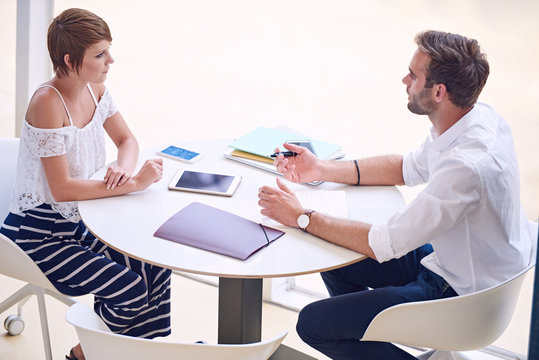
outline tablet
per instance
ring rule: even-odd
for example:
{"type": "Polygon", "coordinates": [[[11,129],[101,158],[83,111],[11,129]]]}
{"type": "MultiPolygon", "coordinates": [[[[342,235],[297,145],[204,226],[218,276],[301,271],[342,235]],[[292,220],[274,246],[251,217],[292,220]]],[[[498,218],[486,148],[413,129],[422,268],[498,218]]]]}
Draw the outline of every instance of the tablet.
{"type": "Polygon", "coordinates": [[[232,196],[237,188],[241,180],[241,176],[199,172],[182,169],[179,169],[173,177],[169,185],[169,189],[174,190],[186,191],[225,196],[232,196]]]}

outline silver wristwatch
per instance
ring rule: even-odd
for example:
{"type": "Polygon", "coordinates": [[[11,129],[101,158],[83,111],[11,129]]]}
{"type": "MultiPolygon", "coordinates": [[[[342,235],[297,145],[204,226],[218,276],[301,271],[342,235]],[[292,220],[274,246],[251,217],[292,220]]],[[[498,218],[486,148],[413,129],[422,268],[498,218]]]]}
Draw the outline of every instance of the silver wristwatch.
{"type": "Polygon", "coordinates": [[[308,209],[307,209],[303,211],[303,213],[298,216],[297,220],[297,224],[300,229],[306,232],[306,228],[310,225],[311,216],[313,212],[314,214],[314,210],[308,209]]]}

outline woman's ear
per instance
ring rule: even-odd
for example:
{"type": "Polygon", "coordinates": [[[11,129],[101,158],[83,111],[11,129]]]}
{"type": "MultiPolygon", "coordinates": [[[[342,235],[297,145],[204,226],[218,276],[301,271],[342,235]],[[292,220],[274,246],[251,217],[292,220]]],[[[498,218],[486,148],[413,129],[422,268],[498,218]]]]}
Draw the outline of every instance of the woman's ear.
{"type": "Polygon", "coordinates": [[[70,56],[67,52],[64,56],[64,62],[68,68],[68,69],[72,71],[73,69],[72,64],[70,58],[70,56]]]}

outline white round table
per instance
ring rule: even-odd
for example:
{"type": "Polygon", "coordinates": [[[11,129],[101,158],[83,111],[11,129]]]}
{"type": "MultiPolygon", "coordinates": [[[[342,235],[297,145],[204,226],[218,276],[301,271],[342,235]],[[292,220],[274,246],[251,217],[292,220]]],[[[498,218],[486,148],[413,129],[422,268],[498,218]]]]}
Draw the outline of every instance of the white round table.
{"type": "MultiPolygon", "coordinates": [[[[364,258],[361,254],[330,243],[297,229],[279,226],[286,234],[244,261],[154,237],[155,230],[171,216],[192,202],[201,202],[228,211],[257,222],[263,221],[257,197],[259,187],[263,185],[275,185],[276,175],[227,159],[223,155],[231,139],[220,139],[180,143],[176,145],[203,153],[203,159],[193,165],[164,158],[164,173],[161,181],[152,185],[144,191],[121,196],[79,202],[79,208],[82,219],[93,234],[108,245],[132,257],[170,269],[219,277],[219,343],[244,343],[260,341],[262,297],[262,279],[268,277],[285,277],[324,271],[348,265],[364,258]],[[241,175],[242,180],[235,194],[229,197],[168,190],[169,181],[179,168],[199,171],[241,175]],[[246,324],[242,318],[252,320],[246,324]]],[[[370,223],[381,223],[405,205],[399,190],[391,186],[373,187],[351,186],[329,183],[313,186],[289,183],[292,190],[342,190],[346,192],[348,217],[370,223]]],[[[148,158],[157,157],[158,148],[142,151],[139,166],[148,158]]],[[[105,168],[94,175],[92,179],[103,179],[105,168]]],[[[279,352],[271,358],[279,358],[279,352]]]]}

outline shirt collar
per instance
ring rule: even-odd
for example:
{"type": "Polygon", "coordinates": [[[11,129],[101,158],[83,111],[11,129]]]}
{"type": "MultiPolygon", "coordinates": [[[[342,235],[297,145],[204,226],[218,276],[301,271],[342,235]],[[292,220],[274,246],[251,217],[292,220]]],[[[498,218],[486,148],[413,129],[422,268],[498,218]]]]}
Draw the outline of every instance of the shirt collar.
{"type": "Polygon", "coordinates": [[[438,136],[434,128],[435,127],[431,127],[432,146],[434,150],[438,151],[442,151],[449,147],[455,140],[473,126],[473,122],[477,115],[476,115],[479,111],[478,107],[474,105],[474,107],[454,124],[442,134],[438,136]]]}

